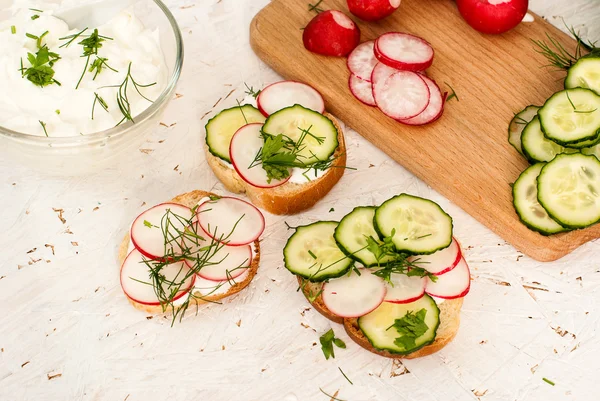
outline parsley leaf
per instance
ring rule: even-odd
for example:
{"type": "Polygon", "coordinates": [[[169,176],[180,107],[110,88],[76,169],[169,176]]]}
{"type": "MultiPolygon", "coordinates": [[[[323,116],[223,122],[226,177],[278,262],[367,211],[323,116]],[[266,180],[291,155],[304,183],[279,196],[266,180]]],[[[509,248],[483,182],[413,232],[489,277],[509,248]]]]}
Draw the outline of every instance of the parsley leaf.
{"type": "Polygon", "coordinates": [[[333,345],[335,344],[338,348],[345,349],[346,347],[345,343],[340,339],[335,337],[333,329],[331,329],[319,338],[321,345],[322,350],[325,357],[328,360],[330,357],[335,358],[334,349],[333,345]]]}
{"type": "Polygon", "coordinates": [[[48,47],[45,45],[40,48],[36,54],[28,53],[27,59],[31,65],[27,68],[21,67],[22,76],[37,86],[44,87],[53,84],[61,85],[54,77],[55,72],[52,67],[56,61],[60,59],[60,55],[49,51],[48,47]]]}
{"type": "Polygon", "coordinates": [[[394,343],[408,351],[414,348],[416,344],[416,339],[425,334],[429,328],[425,322],[425,318],[427,313],[427,309],[422,309],[417,312],[409,311],[407,313],[403,318],[395,320],[394,324],[386,330],[393,328],[401,335],[395,339],[394,343]]]}

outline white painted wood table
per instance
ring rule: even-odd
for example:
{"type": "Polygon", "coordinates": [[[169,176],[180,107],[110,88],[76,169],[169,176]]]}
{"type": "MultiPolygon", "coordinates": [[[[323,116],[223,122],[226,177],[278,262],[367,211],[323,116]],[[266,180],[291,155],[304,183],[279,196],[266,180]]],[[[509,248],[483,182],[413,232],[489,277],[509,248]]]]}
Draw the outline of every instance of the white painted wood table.
{"type": "MultiPolygon", "coordinates": [[[[109,400],[113,401],[180,400],[329,400],[318,388],[345,400],[485,401],[542,400],[596,400],[600,391],[600,338],[600,281],[599,242],[590,243],[558,262],[542,264],[523,256],[483,226],[444,199],[352,131],[347,132],[349,164],[358,170],[348,171],[339,185],[316,207],[300,216],[283,218],[268,215],[260,273],[249,289],[223,305],[209,305],[170,328],[170,319],[148,316],[130,307],[119,287],[116,248],[129,224],[145,204],[151,205],[196,188],[224,191],[205,164],[201,146],[204,123],[217,110],[244,96],[244,82],[258,88],[279,78],[256,58],[248,44],[248,23],[268,0],[168,0],[181,26],[186,44],[185,68],[177,92],[184,96],[172,101],[161,126],[147,136],[146,151],[131,155],[135,168],[115,166],[92,176],[68,179],[44,178],[0,159],[0,373],[0,401],[109,400]],[[296,290],[296,280],[282,267],[282,248],[288,235],[283,220],[295,225],[325,218],[337,220],[357,204],[375,204],[402,191],[433,198],[455,218],[455,234],[462,240],[473,275],[472,291],[465,300],[460,331],[455,341],[434,356],[399,363],[373,355],[349,341],[341,326],[334,325],[335,333],[349,344],[334,360],[325,361],[317,337],[333,325],[314,311],[296,290]],[[353,386],[340,374],[339,366],[353,382],[353,386]]],[[[561,17],[592,39],[600,39],[600,3],[596,0],[533,0],[530,8],[562,27],[561,17]]]]}

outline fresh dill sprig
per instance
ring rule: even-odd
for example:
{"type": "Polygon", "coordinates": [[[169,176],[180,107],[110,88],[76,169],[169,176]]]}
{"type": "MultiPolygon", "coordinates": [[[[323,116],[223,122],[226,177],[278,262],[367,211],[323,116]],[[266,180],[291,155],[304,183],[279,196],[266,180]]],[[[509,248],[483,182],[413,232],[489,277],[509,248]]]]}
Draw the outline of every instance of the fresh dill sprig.
{"type": "Polygon", "coordinates": [[[536,51],[545,56],[549,63],[549,66],[554,67],[560,70],[567,70],[577,62],[580,58],[585,57],[583,51],[586,50],[590,52],[590,55],[596,56],[600,55],[600,48],[596,47],[596,42],[587,42],[583,40],[579,33],[575,31],[574,27],[570,27],[563,21],[566,28],[576,40],[577,44],[574,53],[570,53],[562,44],[548,34],[546,34],[549,44],[541,40],[531,40],[537,48],[536,51]]]}
{"type": "Polygon", "coordinates": [[[446,86],[448,86],[452,92],[447,96],[446,101],[447,102],[453,99],[454,98],[456,98],[457,101],[461,101],[460,100],[455,90],[449,84],[445,82],[446,86]]]}
{"type": "Polygon", "coordinates": [[[64,37],[59,38],[59,40],[68,40],[68,41],[60,46],[58,47],[60,48],[67,47],[88,29],[87,26],[86,28],[75,34],[74,34],[64,37]]]}
{"type": "MultiPolygon", "coordinates": [[[[107,40],[112,40],[112,38],[100,35],[99,36],[98,29],[94,29],[93,33],[77,44],[83,45],[83,53],[82,57],[87,57],[85,66],[81,76],[75,88],[78,89],[85,74],[87,72],[89,63],[92,56],[98,56],[98,51],[103,45],[102,43],[107,40]]],[[[89,71],[92,72],[96,70],[94,77],[94,80],[102,69],[102,64],[106,62],[106,58],[102,59],[97,57],[89,71]]],[[[109,67],[111,70],[116,71],[115,70],[109,67]]]]}
{"type": "Polygon", "coordinates": [[[260,95],[261,91],[262,90],[255,91],[253,87],[247,85],[249,84],[245,83],[244,84],[247,89],[245,92],[245,94],[246,94],[253,97],[255,99],[260,95]]]}
{"type": "Polygon", "coordinates": [[[46,123],[40,120],[39,121],[40,125],[41,125],[46,136],[47,137],[49,136],[47,131],[46,124],[46,123]]]}
{"type": "Polygon", "coordinates": [[[91,119],[94,120],[94,112],[96,103],[99,103],[102,108],[107,112],[108,112],[108,106],[105,100],[95,92],[94,93],[94,100],[92,108],[92,112],[91,119]]]}
{"type": "Polygon", "coordinates": [[[35,12],[38,12],[43,13],[44,11],[39,9],[31,8],[28,9],[35,12]]]}
{"type": "Polygon", "coordinates": [[[353,383],[343,371],[339,366],[338,368],[346,380],[352,385],[353,385],[353,383]]]}
{"type": "Polygon", "coordinates": [[[317,13],[318,14],[324,11],[324,10],[319,7],[323,1],[324,0],[320,0],[315,4],[314,5],[309,3],[308,6],[308,11],[311,12],[313,11],[317,13]]]}
{"type": "Polygon", "coordinates": [[[99,57],[97,57],[93,62],[89,70],[89,72],[95,72],[93,79],[94,81],[98,75],[99,74],[100,74],[103,69],[103,68],[107,68],[113,71],[119,73],[117,72],[119,71],[111,67],[107,64],[107,58],[99,57]]]}

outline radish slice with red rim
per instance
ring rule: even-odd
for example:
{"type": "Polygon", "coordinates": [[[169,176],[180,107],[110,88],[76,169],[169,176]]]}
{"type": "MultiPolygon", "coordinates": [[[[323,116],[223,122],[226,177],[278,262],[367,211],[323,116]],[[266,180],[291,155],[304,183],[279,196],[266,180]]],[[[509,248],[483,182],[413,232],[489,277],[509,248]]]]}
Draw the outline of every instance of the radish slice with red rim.
{"type": "Polygon", "coordinates": [[[141,254],[150,259],[163,259],[169,256],[178,254],[180,252],[178,239],[189,224],[193,216],[191,209],[185,206],[174,203],[164,203],[155,206],[147,210],[138,216],[134,221],[130,230],[130,237],[133,245],[141,254]]]}
{"type": "Polygon", "coordinates": [[[375,41],[368,41],[357,46],[349,56],[347,62],[347,67],[352,74],[363,80],[370,81],[373,70],[378,62],[378,61],[374,53],[375,41]]]}
{"type": "Polygon", "coordinates": [[[197,276],[195,282],[193,293],[198,294],[204,297],[208,297],[227,293],[233,286],[246,280],[249,274],[249,271],[245,271],[244,273],[236,278],[227,280],[219,281],[210,280],[197,276]]]}
{"type": "Polygon", "coordinates": [[[357,100],[369,106],[376,106],[375,100],[373,96],[372,82],[364,80],[352,74],[349,79],[349,87],[351,92],[357,100]]]}
{"type": "Polygon", "coordinates": [[[253,186],[260,188],[272,188],[283,184],[289,180],[291,176],[291,171],[287,178],[280,180],[273,179],[269,182],[267,174],[260,164],[253,165],[257,155],[261,150],[265,143],[261,131],[263,124],[259,123],[252,123],[242,127],[236,132],[232,138],[229,151],[230,159],[234,168],[243,180],[253,186]]]}
{"type": "Polygon", "coordinates": [[[414,126],[423,125],[434,122],[442,116],[444,109],[444,98],[438,85],[431,79],[423,75],[421,77],[428,86],[430,93],[430,100],[429,104],[425,110],[417,116],[410,119],[400,120],[401,123],[414,126]]]}
{"type": "Polygon", "coordinates": [[[438,276],[436,281],[434,282],[429,278],[427,278],[426,293],[434,297],[446,299],[453,299],[465,297],[468,293],[470,289],[470,270],[464,258],[463,257],[455,268],[445,274],[438,276]]]}
{"type": "Polygon", "coordinates": [[[220,281],[236,278],[243,274],[250,267],[252,260],[252,251],[250,245],[240,246],[229,246],[210,239],[201,228],[197,221],[193,225],[193,234],[184,238],[182,247],[188,257],[185,260],[186,265],[193,270],[201,277],[209,280],[220,281]],[[202,264],[200,269],[198,264],[202,264]]]}
{"type": "Polygon", "coordinates": [[[434,55],[434,51],[431,45],[423,39],[416,36],[404,33],[394,32],[390,32],[379,37],[376,41],[375,45],[376,51],[374,52],[379,61],[399,70],[419,72],[429,68],[433,62],[434,55]]]}
{"type": "Polygon", "coordinates": [[[373,82],[373,92],[376,103],[382,112],[388,116],[397,120],[402,120],[414,117],[423,112],[428,107],[430,96],[428,86],[418,73],[403,71],[397,71],[384,80],[376,77],[377,80],[373,82]]]}
{"type": "Polygon", "coordinates": [[[294,81],[282,81],[270,85],[261,91],[257,99],[258,108],[263,115],[268,116],[282,109],[293,106],[297,104],[320,113],[325,112],[325,104],[321,95],[317,90],[306,84],[294,81]]]}
{"type": "MultiPolygon", "coordinates": [[[[129,298],[138,303],[146,305],[160,305],[161,301],[156,294],[155,283],[151,276],[151,269],[157,269],[156,263],[144,257],[138,250],[134,249],[129,254],[124,261],[121,268],[120,279],[122,288],[124,292],[129,298]]],[[[170,297],[173,291],[177,291],[175,296],[168,301],[175,301],[186,295],[194,285],[195,281],[195,274],[192,274],[187,266],[183,261],[163,265],[160,270],[160,274],[164,277],[162,288],[166,297],[170,297]]]]}
{"type": "Polygon", "coordinates": [[[396,303],[400,304],[413,302],[421,298],[425,293],[425,289],[427,281],[425,277],[412,276],[410,277],[404,274],[391,274],[390,279],[391,283],[386,283],[387,291],[385,298],[385,302],[396,303]]]}
{"type": "Polygon", "coordinates": [[[436,252],[430,255],[425,255],[413,256],[408,259],[411,263],[418,267],[422,268],[435,275],[442,275],[451,271],[458,265],[462,258],[462,253],[458,242],[454,238],[450,245],[450,246],[442,250],[436,252]]]}
{"type": "Polygon", "coordinates": [[[231,246],[247,245],[258,239],[263,232],[265,227],[265,220],[263,215],[256,207],[249,203],[239,199],[230,197],[223,197],[213,200],[208,200],[200,205],[197,209],[197,218],[203,230],[213,239],[231,246]]]}
{"type": "Polygon", "coordinates": [[[353,271],[348,275],[336,279],[332,279],[323,286],[322,298],[324,303],[329,310],[336,315],[341,317],[350,318],[363,316],[369,313],[378,307],[384,300],[386,293],[386,286],[384,281],[380,278],[374,275],[368,269],[358,269],[360,274],[353,271]]]}

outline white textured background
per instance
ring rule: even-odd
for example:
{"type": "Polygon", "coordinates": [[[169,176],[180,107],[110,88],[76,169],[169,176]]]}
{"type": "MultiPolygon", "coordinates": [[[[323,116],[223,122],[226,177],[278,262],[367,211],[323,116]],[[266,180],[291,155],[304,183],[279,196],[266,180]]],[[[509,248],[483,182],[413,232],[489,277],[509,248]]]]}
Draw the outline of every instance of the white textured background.
{"type": "MultiPolygon", "coordinates": [[[[116,248],[129,223],[144,206],[154,204],[195,188],[223,191],[205,164],[201,146],[203,127],[217,100],[235,92],[217,105],[217,110],[243,97],[243,81],[258,88],[279,78],[254,56],[248,44],[248,22],[268,0],[172,0],[167,1],[182,27],[186,48],[185,68],[177,92],[184,96],[172,101],[161,126],[148,136],[142,152],[131,155],[129,162],[88,177],[67,179],[43,178],[0,159],[0,400],[109,400],[113,401],[177,400],[327,400],[319,388],[348,401],[381,400],[449,401],[476,400],[596,400],[600,391],[600,340],[595,336],[600,327],[600,243],[590,243],[557,263],[541,264],[519,254],[514,249],[385,156],[356,133],[347,131],[349,164],[359,170],[347,172],[340,184],[315,208],[300,216],[286,218],[291,225],[322,219],[338,219],[358,204],[376,204],[397,193],[407,192],[432,198],[455,218],[455,233],[465,246],[474,281],[463,310],[461,328],[455,341],[436,355],[400,363],[372,355],[350,342],[341,327],[333,324],[336,334],[348,343],[347,350],[338,350],[336,360],[324,361],[317,337],[333,325],[311,309],[296,289],[296,280],[283,268],[281,250],[288,235],[281,217],[268,216],[260,273],[249,289],[223,305],[210,305],[171,328],[169,319],[147,316],[129,306],[119,287],[116,248]],[[337,368],[341,367],[354,384],[347,382],[337,368]],[[541,380],[545,377],[557,383],[554,387],[541,380]]],[[[562,27],[561,17],[592,39],[600,39],[600,2],[596,0],[533,0],[530,8],[562,27]]]]}

